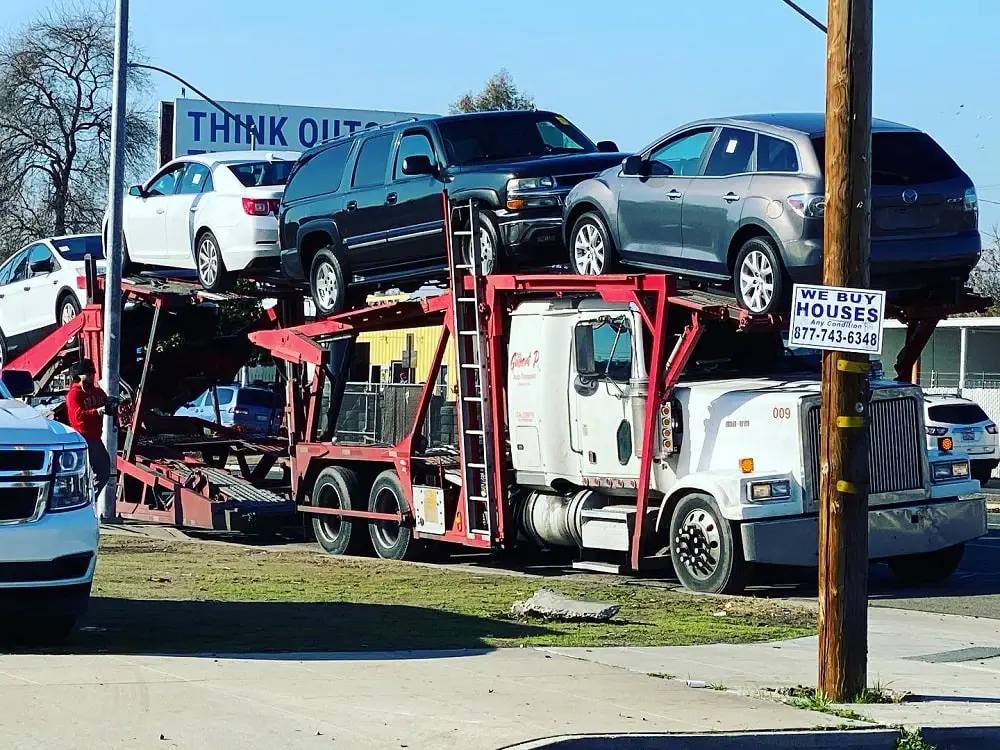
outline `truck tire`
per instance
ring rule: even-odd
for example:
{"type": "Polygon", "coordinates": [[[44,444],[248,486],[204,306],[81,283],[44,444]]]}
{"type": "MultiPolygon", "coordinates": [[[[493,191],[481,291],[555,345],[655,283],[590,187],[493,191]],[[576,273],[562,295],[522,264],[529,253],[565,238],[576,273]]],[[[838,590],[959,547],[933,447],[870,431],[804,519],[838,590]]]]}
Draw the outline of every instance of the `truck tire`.
{"type": "Polygon", "coordinates": [[[685,588],[699,593],[720,594],[738,594],[744,589],[749,578],[750,569],[744,558],[741,540],[733,532],[733,527],[722,515],[714,498],[707,494],[695,493],[683,497],[676,505],[670,522],[670,554],[676,576],[685,588]]]}
{"type": "MultiPolygon", "coordinates": [[[[333,555],[353,554],[359,556],[368,550],[368,537],[365,533],[364,522],[356,519],[316,513],[311,521],[315,538],[326,553],[333,555]]],[[[357,509],[360,486],[358,475],[353,470],[338,466],[331,466],[324,469],[318,476],[313,490],[311,499],[314,506],[350,510],[357,509]]]]}
{"type": "MultiPolygon", "coordinates": [[[[480,211],[480,230],[481,270],[483,276],[491,275],[501,270],[504,264],[505,253],[493,215],[486,211],[480,211]]],[[[472,248],[473,244],[470,238],[466,239],[462,253],[464,263],[472,265],[472,248]]]]}
{"type": "MultiPolygon", "coordinates": [[[[369,525],[369,532],[372,544],[377,555],[383,559],[406,560],[418,558],[424,550],[425,544],[413,538],[413,530],[411,526],[390,521],[373,521],[369,525]]],[[[393,513],[401,511],[404,516],[412,515],[403,487],[395,470],[387,470],[378,475],[371,489],[368,506],[369,512],[393,513]]]]}
{"type": "Polygon", "coordinates": [[[953,546],[931,552],[890,558],[887,562],[894,575],[902,582],[909,585],[916,585],[941,583],[948,579],[957,568],[964,554],[964,542],[953,546]]]}

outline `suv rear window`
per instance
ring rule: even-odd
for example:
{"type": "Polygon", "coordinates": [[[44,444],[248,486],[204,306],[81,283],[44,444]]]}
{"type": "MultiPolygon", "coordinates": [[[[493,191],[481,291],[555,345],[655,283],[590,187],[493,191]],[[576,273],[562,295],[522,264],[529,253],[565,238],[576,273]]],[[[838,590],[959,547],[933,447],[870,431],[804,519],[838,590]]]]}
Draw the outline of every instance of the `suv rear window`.
{"type": "MultiPolygon", "coordinates": [[[[962,176],[962,171],[946,152],[927,134],[920,132],[884,132],[872,134],[872,185],[906,185],[948,180],[962,176]]],[[[825,171],[825,137],[816,137],[812,139],[821,170],[825,171]]]]}
{"type": "Polygon", "coordinates": [[[303,158],[296,165],[289,176],[284,195],[286,201],[333,192],[339,188],[353,141],[348,140],[303,158]]]}
{"type": "Polygon", "coordinates": [[[989,417],[978,404],[943,404],[928,406],[928,415],[931,421],[949,424],[966,425],[989,421],[989,417]]]}
{"type": "Polygon", "coordinates": [[[100,235],[88,235],[84,236],[54,240],[53,243],[62,257],[67,261],[82,262],[89,253],[94,259],[104,259],[103,242],[100,235]]]}
{"type": "Polygon", "coordinates": [[[272,408],[274,401],[273,394],[268,391],[260,389],[253,389],[243,388],[238,391],[237,396],[237,405],[244,406],[255,407],[272,408]]]}
{"type": "Polygon", "coordinates": [[[285,185],[294,164],[292,161],[260,161],[226,165],[228,168],[245,187],[265,187],[285,185]]]}

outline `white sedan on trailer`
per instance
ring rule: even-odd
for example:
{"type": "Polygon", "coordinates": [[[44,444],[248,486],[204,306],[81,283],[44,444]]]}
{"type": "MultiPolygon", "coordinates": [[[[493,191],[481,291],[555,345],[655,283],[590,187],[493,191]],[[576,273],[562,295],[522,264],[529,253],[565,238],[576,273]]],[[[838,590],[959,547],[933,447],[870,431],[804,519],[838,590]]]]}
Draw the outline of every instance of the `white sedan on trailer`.
{"type": "MultiPolygon", "coordinates": [[[[278,268],[279,256],[277,212],[287,178],[299,155],[291,151],[249,151],[211,153],[181,157],[168,163],[145,184],[131,187],[124,201],[124,263],[178,269],[195,269],[202,287],[214,291],[222,291],[230,287],[238,270],[278,268]]],[[[107,217],[103,233],[107,238],[107,217]]]]}
{"type": "Polygon", "coordinates": [[[98,273],[104,273],[103,248],[99,234],[80,234],[38,240],[15,252],[0,268],[0,367],[51,332],[75,317],[86,303],[85,258],[89,255],[96,259],[98,273]]]}
{"type": "Polygon", "coordinates": [[[941,449],[941,441],[950,439],[954,448],[969,453],[972,476],[984,484],[990,480],[993,471],[1000,462],[998,450],[998,427],[980,406],[969,399],[953,396],[925,395],[926,425],[928,450],[941,449]]]}

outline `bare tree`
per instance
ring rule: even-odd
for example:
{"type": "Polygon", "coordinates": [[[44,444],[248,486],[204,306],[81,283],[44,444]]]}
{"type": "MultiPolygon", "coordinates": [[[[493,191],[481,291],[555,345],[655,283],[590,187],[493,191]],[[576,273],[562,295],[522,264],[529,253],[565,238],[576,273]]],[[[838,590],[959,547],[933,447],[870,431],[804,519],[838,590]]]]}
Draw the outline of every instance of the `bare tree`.
{"type": "Polygon", "coordinates": [[[988,314],[997,314],[1000,310],[1000,227],[994,226],[990,232],[984,232],[985,245],[981,259],[970,276],[970,281],[975,291],[993,300],[994,304],[988,314]]]}
{"type": "MultiPolygon", "coordinates": [[[[44,15],[0,43],[0,256],[5,257],[17,247],[35,238],[84,231],[98,231],[106,201],[109,170],[114,29],[111,10],[103,3],[93,8],[62,6],[44,15]]],[[[128,112],[126,130],[126,164],[131,173],[151,162],[157,134],[149,112],[133,108],[128,112]]],[[[130,101],[142,100],[150,82],[141,71],[132,70],[129,82],[130,101]]]]}
{"type": "Polygon", "coordinates": [[[488,80],[481,92],[475,93],[470,91],[464,94],[450,106],[452,114],[485,111],[516,110],[535,110],[534,98],[530,95],[520,91],[515,84],[512,76],[506,69],[502,69],[488,80]]]}

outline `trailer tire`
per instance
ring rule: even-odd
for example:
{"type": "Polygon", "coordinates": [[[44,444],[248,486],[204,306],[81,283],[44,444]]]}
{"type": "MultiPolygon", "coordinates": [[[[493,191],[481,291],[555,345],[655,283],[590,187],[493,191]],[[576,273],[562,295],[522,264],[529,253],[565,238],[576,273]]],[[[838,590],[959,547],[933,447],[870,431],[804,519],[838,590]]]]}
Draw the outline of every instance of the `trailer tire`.
{"type": "Polygon", "coordinates": [[[889,558],[887,562],[894,575],[902,582],[909,585],[935,584],[945,582],[956,570],[964,554],[964,542],[947,548],[930,552],[889,558]]]}
{"type": "MultiPolygon", "coordinates": [[[[373,520],[369,525],[370,538],[376,553],[381,559],[410,560],[420,557],[425,548],[425,544],[413,538],[413,530],[411,526],[394,522],[373,520]]],[[[375,480],[370,493],[368,507],[369,512],[393,513],[399,511],[404,517],[412,516],[402,484],[395,470],[390,469],[382,472],[375,480]]]]}
{"type": "MultiPolygon", "coordinates": [[[[364,522],[356,519],[318,514],[312,518],[312,525],[315,538],[326,553],[333,555],[353,554],[362,555],[368,548],[368,535],[364,533],[364,522]]],[[[324,469],[317,478],[312,493],[311,501],[314,506],[355,510],[360,493],[360,483],[357,473],[350,469],[338,466],[332,466],[324,469]]]]}
{"type": "Polygon", "coordinates": [[[703,493],[693,493],[681,498],[675,507],[670,521],[670,554],[676,576],[685,588],[699,593],[720,594],[738,594],[744,589],[749,579],[750,568],[744,558],[741,540],[734,533],[734,527],[723,517],[714,497],[703,493]]]}

